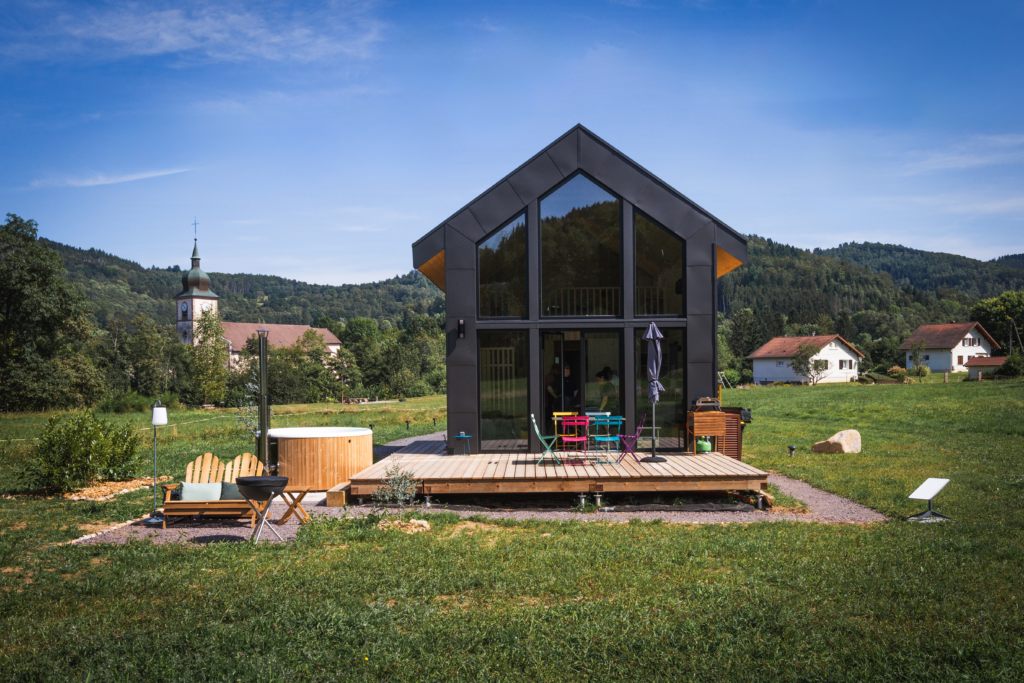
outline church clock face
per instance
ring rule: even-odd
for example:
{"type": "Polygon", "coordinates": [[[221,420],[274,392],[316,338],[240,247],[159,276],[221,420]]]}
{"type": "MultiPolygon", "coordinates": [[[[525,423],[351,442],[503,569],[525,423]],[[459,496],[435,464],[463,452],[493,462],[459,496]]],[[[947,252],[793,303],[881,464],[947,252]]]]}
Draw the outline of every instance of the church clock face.
{"type": "Polygon", "coordinates": [[[182,313],[187,312],[187,307],[188,307],[186,302],[182,302],[181,305],[181,311],[184,312],[182,313]]]}

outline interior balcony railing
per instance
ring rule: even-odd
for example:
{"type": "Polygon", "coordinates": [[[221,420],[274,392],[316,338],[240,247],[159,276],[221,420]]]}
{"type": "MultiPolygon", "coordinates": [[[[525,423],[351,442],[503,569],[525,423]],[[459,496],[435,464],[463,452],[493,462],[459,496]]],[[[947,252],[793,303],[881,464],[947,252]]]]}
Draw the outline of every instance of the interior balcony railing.
{"type": "Polygon", "coordinates": [[[578,287],[576,288],[562,288],[549,293],[545,293],[543,300],[544,316],[621,316],[621,287],[578,287]]]}

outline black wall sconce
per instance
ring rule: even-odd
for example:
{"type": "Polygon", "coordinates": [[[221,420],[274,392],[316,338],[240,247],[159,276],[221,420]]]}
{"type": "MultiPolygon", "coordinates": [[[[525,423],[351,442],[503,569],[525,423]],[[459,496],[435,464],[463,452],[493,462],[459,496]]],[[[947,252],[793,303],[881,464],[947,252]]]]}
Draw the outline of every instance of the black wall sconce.
{"type": "Polygon", "coordinates": [[[465,324],[465,319],[459,319],[458,324],[458,338],[461,339],[465,338],[466,329],[465,324]]]}

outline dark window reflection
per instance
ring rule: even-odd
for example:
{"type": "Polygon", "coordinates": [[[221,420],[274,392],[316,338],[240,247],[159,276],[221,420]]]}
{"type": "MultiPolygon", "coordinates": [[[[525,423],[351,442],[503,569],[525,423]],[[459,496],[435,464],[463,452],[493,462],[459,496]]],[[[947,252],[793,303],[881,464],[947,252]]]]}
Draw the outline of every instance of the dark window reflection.
{"type": "Polygon", "coordinates": [[[658,316],[663,315],[680,316],[685,315],[685,280],[684,276],[685,258],[685,241],[656,224],[641,214],[635,213],[636,302],[636,316],[658,316]]]}
{"type": "Polygon", "coordinates": [[[577,175],[541,202],[542,316],[621,316],[621,224],[620,201],[584,176],[577,175]]]}
{"type": "Polygon", "coordinates": [[[527,316],[526,299],[526,229],[525,214],[521,214],[504,227],[497,231],[478,246],[479,280],[480,284],[479,295],[480,317],[523,317],[527,316]]]}
{"type": "Polygon", "coordinates": [[[526,452],[529,425],[528,402],[528,385],[527,332],[479,332],[480,354],[480,380],[481,446],[482,452],[526,452]]]}
{"type": "Polygon", "coordinates": [[[636,394],[635,401],[635,418],[639,424],[640,416],[646,414],[646,422],[639,445],[649,451],[651,447],[652,425],[652,411],[655,421],[658,451],[683,451],[686,447],[686,422],[684,337],[685,329],[661,329],[662,365],[659,380],[665,389],[653,411],[648,396],[649,382],[647,378],[648,342],[641,339],[647,328],[638,328],[634,330],[636,394]]]}

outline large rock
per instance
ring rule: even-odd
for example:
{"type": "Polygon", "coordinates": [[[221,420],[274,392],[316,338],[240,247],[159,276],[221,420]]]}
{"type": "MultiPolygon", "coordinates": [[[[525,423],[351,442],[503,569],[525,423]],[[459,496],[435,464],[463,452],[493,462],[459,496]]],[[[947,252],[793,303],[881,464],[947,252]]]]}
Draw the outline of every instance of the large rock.
{"type": "Polygon", "coordinates": [[[857,430],[845,430],[837,433],[826,441],[818,442],[813,445],[812,452],[819,453],[859,453],[861,450],[861,436],[857,430]]]}

